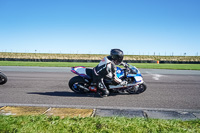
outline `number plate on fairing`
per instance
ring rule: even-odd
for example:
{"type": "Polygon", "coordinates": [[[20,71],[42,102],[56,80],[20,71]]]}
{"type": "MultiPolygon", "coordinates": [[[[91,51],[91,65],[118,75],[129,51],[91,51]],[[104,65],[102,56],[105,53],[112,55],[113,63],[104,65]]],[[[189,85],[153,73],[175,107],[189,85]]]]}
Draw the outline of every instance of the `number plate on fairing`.
{"type": "Polygon", "coordinates": [[[138,76],[135,77],[136,82],[140,82],[144,79],[142,77],[138,76]]]}

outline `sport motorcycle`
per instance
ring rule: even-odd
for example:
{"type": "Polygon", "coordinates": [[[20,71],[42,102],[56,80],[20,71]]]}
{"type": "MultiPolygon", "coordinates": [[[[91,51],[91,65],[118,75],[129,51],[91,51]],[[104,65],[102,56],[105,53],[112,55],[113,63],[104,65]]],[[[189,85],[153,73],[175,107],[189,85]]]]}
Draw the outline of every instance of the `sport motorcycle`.
{"type": "MultiPolygon", "coordinates": [[[[121,93],[138,94],[143,93],[147,88],[147,86],[143,79],[143,78],[140,72],[136,67],[126,63],[123,63],[124,68],[116,67],[117,68],[116,72],[116,76],[123,81],[126,81],[127,85],[124,86],[118,85],[111,80],[112,79],[104,78],[104,82],[107,88],[110,92],[110,93],[114,92],[115,93],[121,93]]],[[[96,89],[91,89],[92,75],[93,71],[91,68],[87,68],[83,66],[77,66],[71,68],[71,72],[78,75],[79,76],[75,76],[70,79],[68,84],[71,90],[75,92],[76,93],[87,93],[94,92],[96,93],[102,90],[96,89]]]]}
{"type": "Polygon", "coordinates": [[[7,81],[7,76],[0,71],[0,85],[2,85],[6,83],[7,81]]]}

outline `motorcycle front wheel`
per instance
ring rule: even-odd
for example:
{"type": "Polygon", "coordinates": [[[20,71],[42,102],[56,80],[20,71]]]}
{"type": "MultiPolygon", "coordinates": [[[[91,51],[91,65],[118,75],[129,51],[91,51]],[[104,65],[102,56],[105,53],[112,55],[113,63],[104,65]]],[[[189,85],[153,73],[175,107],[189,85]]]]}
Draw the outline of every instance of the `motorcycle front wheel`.
{"type": "Polygon", "coordinates": [[[6,83],[7,81],[7,76],[1,72],[0,73],[0,85],[2,85],[6,83]]]}
{"type": "Polygon", "coordinates": [[[145,83],[141,83],[143,84],[139,84],[136,88],[136,86],[133,86],[127,89],[126,91],[130,94],[138,94],[142,93],[147,89],[147,85],[145,83]]]}

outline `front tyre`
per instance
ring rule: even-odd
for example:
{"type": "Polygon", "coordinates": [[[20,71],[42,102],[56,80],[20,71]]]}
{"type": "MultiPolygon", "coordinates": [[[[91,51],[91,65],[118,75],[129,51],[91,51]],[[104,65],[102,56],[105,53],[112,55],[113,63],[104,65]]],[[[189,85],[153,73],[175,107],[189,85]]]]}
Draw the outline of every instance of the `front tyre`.
{"type": "Polygon", "coordinates": [[[85,82],[83,78],[79,76],[74,76],[76,77],[71,78],[68,84],[71,90],[75,92],[76,93],[82,94],[86,92],[85,91],[79,87],[77,86],[80,85],[84,86],[85,84],[85,82]]]}
{"type": "Polygon", "coordinates": [[[0,72],[0,85],[2,85],[6,83],[7,82],[7,78],[6,75],[0,72]]]}
{"type": "Polygon", "coordinates": [[[143,83],[136,86],[133,86],[127,89],[126,91],[130,94],[139,94],[144,92],[147,88],[147,87],[146,83],[143,83]]]}

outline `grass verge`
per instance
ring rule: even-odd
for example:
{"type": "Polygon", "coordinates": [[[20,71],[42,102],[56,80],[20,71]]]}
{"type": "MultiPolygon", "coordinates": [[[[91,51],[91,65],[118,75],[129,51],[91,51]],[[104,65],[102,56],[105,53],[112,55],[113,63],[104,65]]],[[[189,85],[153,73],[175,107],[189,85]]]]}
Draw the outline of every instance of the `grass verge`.
{"type": "MultiPolygon", "coordinates": [[[[67,67],[80,66],[91,67],[95,67],[98,63],[99,62],[95,63],[79,62],[32,62],[14,61],[0,61],[0,66],[32,66],[49,67],[67,67]]],[[[130,64],[139,68],[154,69],[168,69],[185,70],[200,70],[200,64],[162,64],[144,63],[130,63],[130,64]]]]}
{"type": "Polygon", "coordinates": [[[189,133],[200,132],[200,120],[183,121],[179,120],[172,120],[152,119],[136,118],[114,117],[87,117],[83,118],[77,117],[72,118],[68,117],[61,119],[58,117],[54,116],[50,116],[50,117],[42,115],[36,116],[6,116],[0,115],[0,131],[1,133],[12,132],[30,132],[28,133],[37,132],[41,132],[39,133],[48,132],[60,132],[58,133],[65,132],[85,132],[90,133],[97,132],[114,133],[112,132],[119,133],[124,132],[126,133],[131,132],[147,133],[151,132],[155,133],[159,132],[164,132],[189,133]]]}

